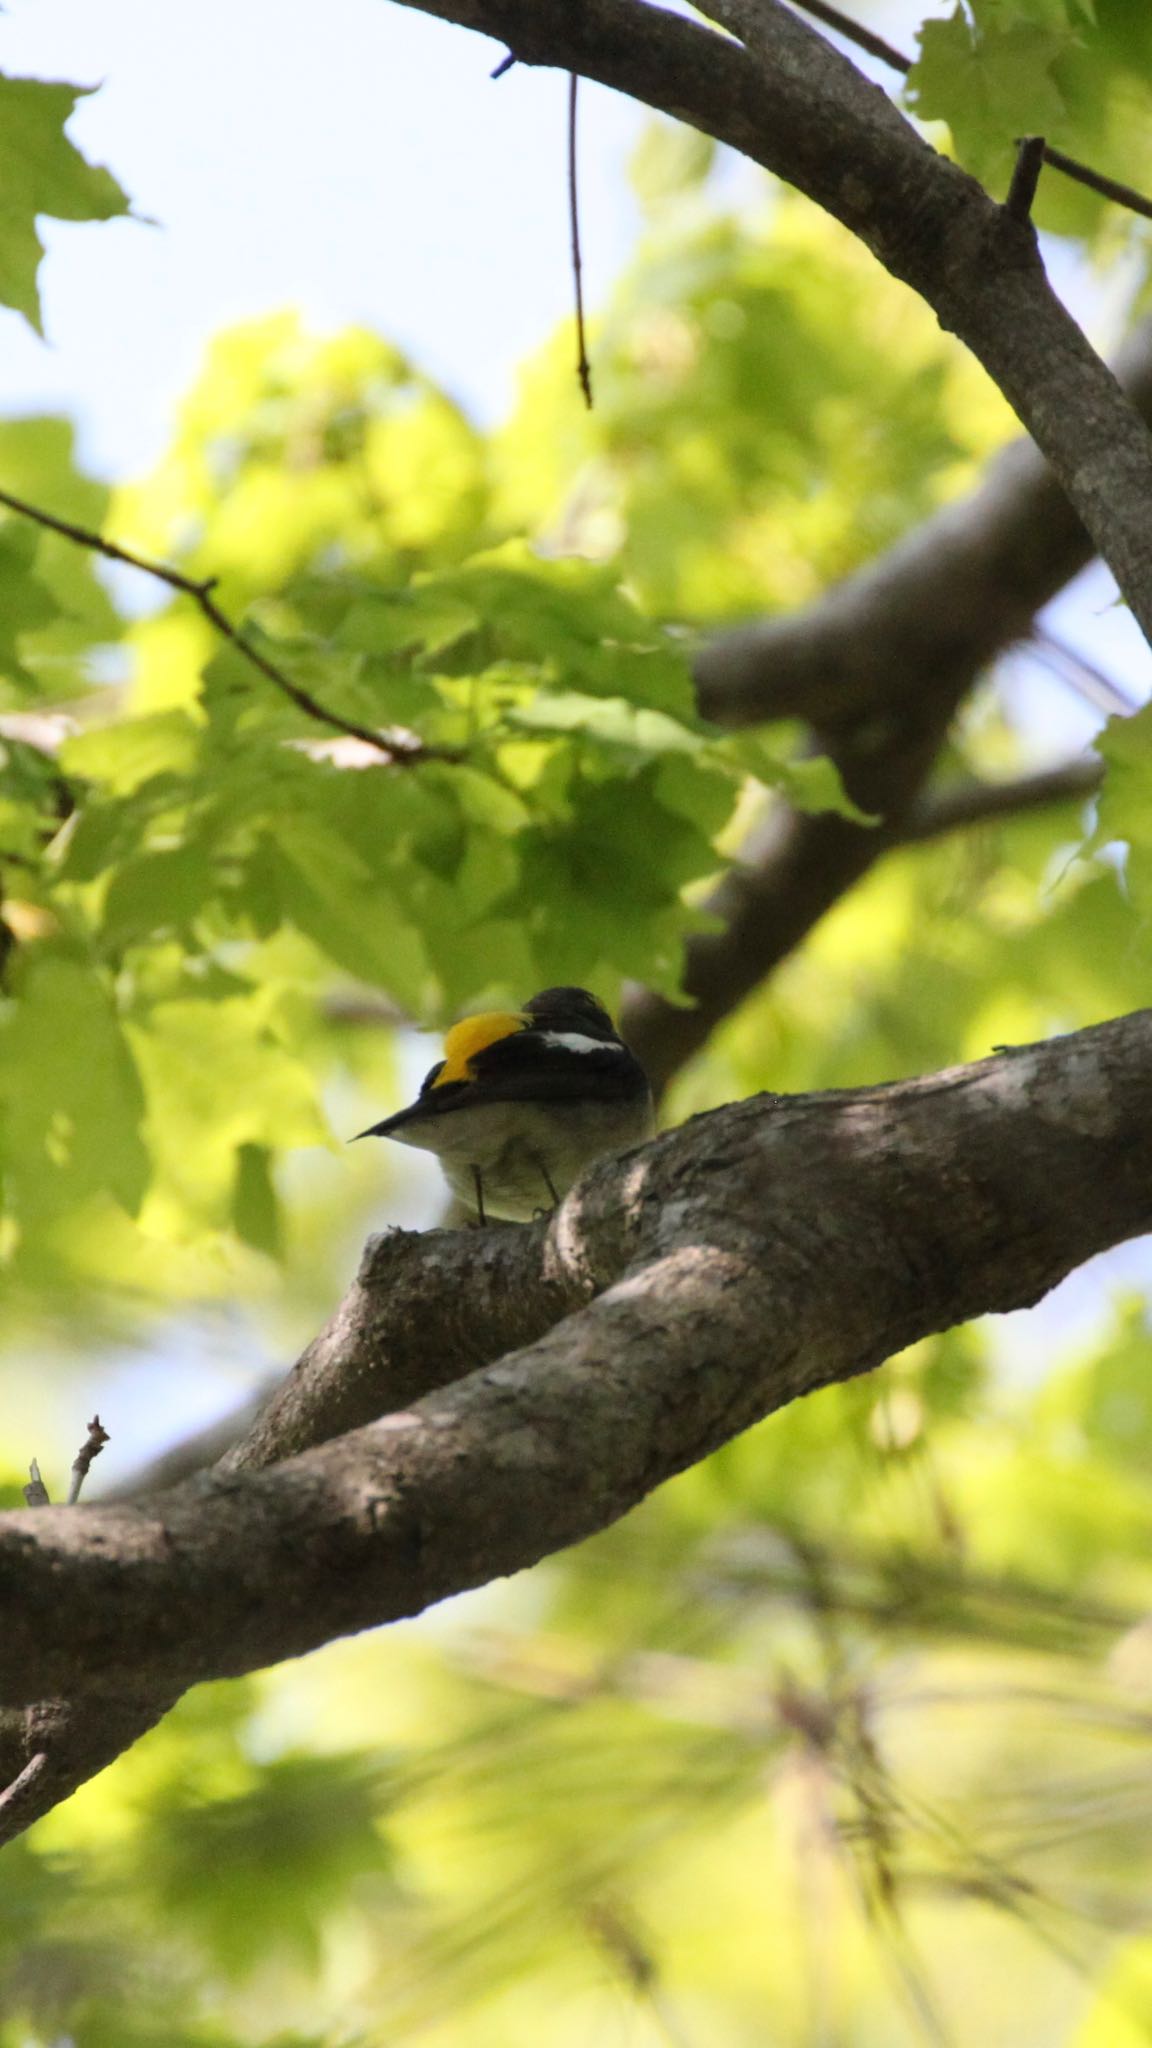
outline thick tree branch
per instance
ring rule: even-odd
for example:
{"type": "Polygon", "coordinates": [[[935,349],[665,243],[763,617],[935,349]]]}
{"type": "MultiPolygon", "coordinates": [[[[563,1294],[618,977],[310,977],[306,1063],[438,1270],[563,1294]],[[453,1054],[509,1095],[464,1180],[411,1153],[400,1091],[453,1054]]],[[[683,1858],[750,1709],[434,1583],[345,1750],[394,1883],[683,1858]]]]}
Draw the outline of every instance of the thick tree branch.
{"type": "Polygon", "coordinates": [[[1014,220],[973,180],[929,147],[882,92],[778,0],[725,0],[710,9],[749,41],[743,46],[638,0],[404,0],[406,4],[494,36],[522,61],[578,71],[702,129],[785,178],[857,234],[892,273],[916,290],[983,363],[1053,466],[1147,636],[1152,637],[1152,439],[1047,283],[1031,225],[1014,220]]]}
{"type": "MultiPolygon", "coordinates": [[[[303,1651],[346,1631],[416,1612],[433,1601],[523,1566],[608,1524],[660,1483],[766,1413],[821,1385],[867,1370],[910,1341],[978,1313],[1028,1304],[1088,1255],[1152,1227],[1152,1013],[1147,1013],[913,1083],[790,1100],[760,1097],[715,1113],[590,1175],[546,1227],[406,1239],[378,1294],[370,1269],[349,1312],[348,1345],[368,1327],[366,1359],[385,1335],[406,1353],[411,1381],[440,1386],[413,1406],[266,1470],[210,1474],[135,1506],[39,1510],[0,1516],[0,1698],[17,1705],[47,1695],[114,1693],[125,1670],[162,1693],[303,1651]],[[457,1259],[473,1283],[485,1236],[492,1270],[534,1292],[557,1287],[551,1309],[591,1296],[535,1341],[445,1387],[450,1372],[476,1364],[474,1335],[453,1352],[439,1301],[457,1259]]],[[[344,1391],[308,1419],[313,1441],[348,1421],[344,1391]]]]}
{"type": "MultiPolygon", "coordinates": [[[[628,1004],[626,1028],[660,1084],[702,1044],[717,1021],[747,994],[882,852],[919,796],[952,714],[983,658],[1024,633],[1036,607],[1098,546],[1146,631],[1152,621],[1152,443],[1110,376],[1048,289],[1030,225],[1012,219],[969,178],[931,151],[882,93],[777,0],[720,0],[713,8],[745,46],[635,0],[407,0],[426,11],[497,36],[523,60],[579,70],[709,132],[789,180],[858,234],[889,269],[916,289],[984,363],[1054,467],[1050,476],[1032,451],[1008,451],[979,497],[978,514],[1004,512],[1006,532],[956,511],[952,543],[933,561],[931,544],[950,514],[920,535],[802,619],[751,629],[745,700],[750,718],[797,710],[822,732],[860,803],[885,818],[883,836],[832,817],[808,818],[777,805],[739,869],[727,878],[712,906],[728,927],[691,945],[684,984],[690,1010],[638,993],[628,1004]],[[1033,534],[1016,513],[1027,496],[1047,501],[1030,574],[1033,534]],[[981,565],[969,578],[932,575],[948,557],[981,565]],[[888,625],[902,607],[913,643],[902,651],[888,625]],[[1025,569],[1017,577],[999,539],[1010,540],[1025,569]],[[765,670],[771,672],[775,703],[766,704],[765,670]],[[894,705],[892,677],[908,678],[894,705]]],[[[712,716],[734,717],[738,644],[731,637],[699,663],[703,703],[712,716]]]]}
{"type": "MultiPolygon", "coordinates": [[[[800,10],[835,30],[838,34],[897,71],[906,74],[913,70],[913,60],[824,0],[793,0],[800,10]]],[[[1043,161],[1124,208],[1152,219],[1152,201],[1136,189],[1096,171],[1043,141],[1042,145],[1043,161]]]]}
{"type": "MultiPolygon", "coordinates": [[[[684,987],[693,1007],[673,1005],[648,991],[632,990],[625,1011],[625,1031],[660,1087],[701,1047],[717,1024],[756,987],[877,859],[915,833],[927,776],[957,708],[995,654],[1026,637],[1037,611],[1092,558],[1092,542],[1051,470],[1031,443],[1020,441],[1001,453],[971,496],[947,507],[807,610],[723,633],[696,658],[700,707],[717,722],[737,726],[785,716],[804,716],[821,732],[863,806],[884,818],[880,828],[861,827],[834,815],[808,816],[774,801],[708,905],[723,927],[688,942],[684,987]]],[[[1144,321],[1123,348],[1117,371],[1141,413],[1152,418],[1152,323],[1144,321]]]]}
{"type": "MultiPolygon", "coordinates": [[[[888,551],[803,611],[738,627],[715,637],[696,658],[696,677],[702,712],[720,724],[736,726],[795,716],[832,728],[921,702],[938,687],[960,695],[999,652],[1027,635],[1036,613],[1091,561],[1094,545],[1053,472],[1031,443],[1020,440],[998,455],[975,491],[928,519],[888,551]]],[[[1143,419],[1152,421],[1152,322],[1144,320],[1127,340],[1117,359],[1116,375],[1143,419]]]]}

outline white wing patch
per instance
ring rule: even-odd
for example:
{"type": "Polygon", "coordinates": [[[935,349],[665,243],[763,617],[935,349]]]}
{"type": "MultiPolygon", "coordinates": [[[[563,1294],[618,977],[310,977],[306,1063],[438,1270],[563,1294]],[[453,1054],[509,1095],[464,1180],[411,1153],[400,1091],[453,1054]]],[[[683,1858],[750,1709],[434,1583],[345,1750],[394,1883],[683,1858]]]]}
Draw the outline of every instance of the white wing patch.
{"type": "Polygon", "coordinates": [[[539,1034],[543,1043],[577,1053],[606,1052],[624,1053],[627,1049],[618,1041],[604,1040],[577,1032],[545,1031],[539,1034]]]}

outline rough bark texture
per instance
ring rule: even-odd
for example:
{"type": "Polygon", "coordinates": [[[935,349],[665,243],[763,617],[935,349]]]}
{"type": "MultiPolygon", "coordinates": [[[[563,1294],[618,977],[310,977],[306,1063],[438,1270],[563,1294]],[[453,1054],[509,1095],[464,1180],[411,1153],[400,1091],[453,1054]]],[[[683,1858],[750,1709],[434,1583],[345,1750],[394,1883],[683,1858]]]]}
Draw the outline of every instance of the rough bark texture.
{"type": "MultiPolygon", "coordinates": [[[[796,1098],[761,1096],[695,1120],[641,1151],[602,1163],[545,1226],[399,1235],[371,1245],[352,1295],[232,1465],[135,1504],[0,1515],[0,1702],[29,1708],[16,1769],[39,1768],[50,1793],[76,1782],[189,1685],[297,1653],[517,1570],[617,1519],[663,1481],[739,1431],[815,1387],[857,1375],[915,1339],[980,1313],[1034,1302],[1073,1265],[1152,1224],[1152,1011],[977,1064],[890,1087],[796,1098]],[[69,1770],[52,1755],[66,1730],[69,1770]]],[[[10,1833],[37,1810],[37,1770],[11,1800],[10,1833]]]]}
{"type": "MultiPolygon", "coordinates": [[[[983,1311],[1023,1306],[1089,1255],[1152,1223],[1152,1016],[1144,1014],[1064,1040],[896,1088],[734,1105],[590,1176],[546,1227],[378,1240],[344,1306],[222,1467],[134,1503],[0,1516],[0,1840],[18,1832],[152,1724],[191,1682],[250,1669],[517,1569],[609,1523],[669,1476],[773,1409],[819,1386],[866,1370],[913,1339],[983,1311]]],[[[841,219],[973,349],[1021,415],[1059,480],[1030,452],[1012,451],[971,506],[952,511],[804,619],[728,640],[700,667],[707,708],[730,721],[800,710],[833,748],[860,799],[884,814],[882,833],[778,810],[746,875],[730,881],[728,955],[711,961],[694,1043],[894,838],[914,831],[925,780],[953,708],[985,658],[1025,628],[1037,605],[1098,546],[1146,629],[1152,621],[1152,444],[1131,407],[1048,289],[1031,231],[926,146],[885,97],[775,0],[717,0],[711,10],[743,43],[631,0],[408,0],[506,41],[520,59],[581,70],[694,124],[778,172],[841,219]]],[[[653,1067],[687,1056],[649,1011],[653,1067]]]]}
{"type": "Polygon", "coordinates": [[[890,100],[822,37],[776,0],[715,0],[708,10],[746,40],[742,45],[639,0],[404,0],[404,4],[495,37],[523,62],[572,69],[683,120],[762,164],[822,206],[860,238],[891,273],[915,290],[981,361],[1049,461],[1146,635],[1152,641],[1152,437],[1047,282],[1032,226],[1006,213],[972,178],[930,148],[890,100]]]}
{"type": "MultiPolygon", "coordinates": [[[[946,507],[881,556],[802,611],[722,632],[697,657],[695,678],[703,714],[728,727],[798,716],[834,727],[884,712],[896,702],[914,703],[939,685],[963,688],[1005,647],[1027,636],[1036,612],[1093,558],[1093,542],[1050,466],[1030,441],[1019,441],[1000,453],[973,494],[946,507]]],[[[1145,320],[1132,333],[1116,361],[1117,378],[1144,420],[1152,419],[1152,322],[1145,320]]]]}
{"type": "Polygon", "coordinates": [[[730,41],[637,0],[406,0],[408,4],[499,38],[524,62],[571,66],[717,136],[797,186],[856,232],[893,274],[912,285],[983,362],[1035,438],[1002,456],[978,494],[945,513],[803,614],[721,635],[696,665],[702,710],[726,725],[795,714],[810,720],[860,803],[884,821],[877,830],[775,804],[710,903],[723,928],[690,942],[684,982],[688,1008],[639,990],[630,991],[624,1024],[660,1089],[878,857],[903,839],[955,711],[989,659],[1028,630],[1036,611],[1100,548],[1147,632],[1152,613],[1149,435],[1134,411],[1152,411],[1152,342],[1142,328],[1119,368],[1131,405],[1049,290],[1029,226],[1009,218],[981,188],[927,146],[880,90],[777,0],[718,0],[708,10],[742,41],[730,41]]]}

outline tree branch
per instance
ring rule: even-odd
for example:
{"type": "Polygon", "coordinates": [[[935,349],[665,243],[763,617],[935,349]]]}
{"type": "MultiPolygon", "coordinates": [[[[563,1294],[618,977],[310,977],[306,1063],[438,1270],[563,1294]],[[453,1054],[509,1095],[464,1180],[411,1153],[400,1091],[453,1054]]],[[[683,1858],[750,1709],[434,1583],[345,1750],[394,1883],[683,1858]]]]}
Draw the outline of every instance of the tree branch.
{"type": "Polygon", "coordinates": [[[217,578],[196,579],[177,569],[142,556],[98,534],[0,489],[0,505],[89,551],[138,570],[192,600],[216,633],[234,646],[247,661],[309,718],[344,736],[357,738],[392,764],[407,764],[430,753],[419,741],[395,732],[380,733],[330,711],[260,650],[224,612],[214,596],[217,578]]]}
{"type": "Polygon", "coordinates": [[[205,1678],[241,1673],[521,1568],[617,1519],[654,1487],[769,1412],[820,1386],[870,1369],[897,1348],[975,1314],[1030,1304],[1083,1258],[1152,1227],[1152,1011],[928,1078],[877,1089],[734,1104],[592,1172],[545,1227],[405,1238],[368,1267],[347,1307],[341,1349],[366,1365],[384,1340],[404,1354],[413,1393],[421,1378],[437,1388],[406,1410],[324,1442],[349,1416],[343,1378],[314,1367],[330,1394],[284,1440],[321,1445],[265,1470],[212,1473],[138,1505],[0,1515],[0,1698],[14,1705],[82,1693],[93,1712],[128,1671],[162,1696],[205,1678]],[[556,1319],[537,1340],[476,1367],[506,1327],[495,1289],[514,1280],[556,1319]],[[464,1314],[481,1265],[488,1271],[493,1325],[474,1330],[464,1314]],[[445,1304],[444,1285],[457,1274],[457,1305],[445,1304]]]}
{"type": "MultiPolygon", "coordinates": [[[[1094,545],[1053,472],[1032,444],[1021,439],[998,454],[971,495],[951,503],[805,610],[740,626],[717,636],[695,658],[698,693],[703,715],[729,727],[800,716],[820,727],[889,713],[895,704],[915,705],[938,684],[959,693],[1006,647],[1028,636],[1035,613],[1091,561],[1094,545]]],[[[1152,421],[1152,321],[1141,321],[1116,359],[1116,376],[1142,417],[1152,421]]]]}
{"type": "Polygon", "coordinates": [[[972,179],[929,147],[891,102],[820,36],[777,0],[719,0],[710,9],[749,41],[743,46],[639,0],[403,0],[407,4],[498,38],[522,61],[578,71],[698,127],[789,181],[859,236],[891,273],[914,288],[981,361],[1048,458],[1149,639],[1152,635],[1152,439],[1047,283],[1031,225],[1014,220],[972,179]]]}
{"type": "Polygon", "coordinates": [[[910,810],[903,823],[899,844],[923,843],[974,825],[999,821],[1062,804],[1085,800],[1097,792],[1103,779],[1103,763],[1090,756],[1025,776],[996,783],[976,781],[957,783],[925,797],[910,810]]]}
{"type": "MultiPolygon", "coordinates": [[[[878,858],[904,841],[936,755],[959,705],[997,654],[1029,635],[1036,612],[1091,560],[1093,544],[1054,475],[1032,444],[1021,440],[1001,452],[971,496],[951,504],[806,610],[724,632],[700,652],[694,665],[701,710],[718,723],[737,727],[774,718],[803,716],[822,734],[863,807],[884,817],[882,827],[863,827],[834,815],[809,816],[775,800],[706,906],[722,927],[688,941],[683,988],[693,1007],[672,1004],[649,991],[630,990],[624,1012],[625,1032],[660,1088],[701,1048],[718,1022],[756,987],[878,858]]],[[[1143,416],[1152,417],[1152,322],[1144,321],[1125,344],[1117,373],[1143,416]]]]}
{"type": "MultiPolygon", "coordinates": [[[[907,75],[913,68],[913,60],[824,0],[793,0],[802,11],[832,28],[844,38],[899,72],[907,75]]],[[[1147,218],[1152,218],[1152,201],[1134,188],[1098,172],[1045,142],[1041,144],[1042,160],[1054,168],[1125,208],[1147,218]]]]}
{"type": "Polygon", "coordinates": [[[864,25],[858,23],[824,0],[794,0],[801,10],[892,68],[905,73],[912,69],[912,61],[864,25]]]}

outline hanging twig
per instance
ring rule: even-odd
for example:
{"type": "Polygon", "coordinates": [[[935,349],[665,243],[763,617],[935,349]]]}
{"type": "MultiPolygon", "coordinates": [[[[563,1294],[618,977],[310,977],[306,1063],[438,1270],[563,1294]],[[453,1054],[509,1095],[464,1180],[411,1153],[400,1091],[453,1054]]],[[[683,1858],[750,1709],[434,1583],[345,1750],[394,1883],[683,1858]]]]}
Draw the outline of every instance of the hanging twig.
{"type": "Polygon", "coordinates": [[[572,72],[569,78],[568,117],[568,159],[567,170],[572,269],[574,283],[578,357],[577,374],[587,408],[591,410],[593,406],[591,371],[586,344],[577,186],[577,105],[578,73],[572,72]]]}
{"type": "Polygon", "coordinates": [[[253,643],[225,614],[213,595],[219,578],[196,579],[171,566],[150,560],[90,530],[55,515],[0,488],[0,504],[87,549],[145,573],[191,599],[219,635],[234,645],[241,655],[310,718],[343,735],[359,739],[389,761],[400,766],[428,756],[429,751],[417,740],[406,741],[395,734],[387,736],[333,713],[299,685],[253,643]]]}

